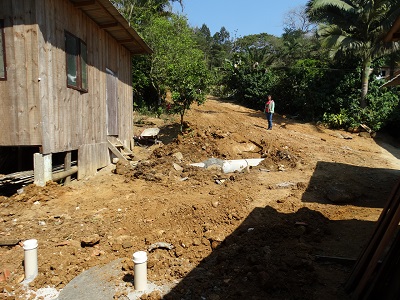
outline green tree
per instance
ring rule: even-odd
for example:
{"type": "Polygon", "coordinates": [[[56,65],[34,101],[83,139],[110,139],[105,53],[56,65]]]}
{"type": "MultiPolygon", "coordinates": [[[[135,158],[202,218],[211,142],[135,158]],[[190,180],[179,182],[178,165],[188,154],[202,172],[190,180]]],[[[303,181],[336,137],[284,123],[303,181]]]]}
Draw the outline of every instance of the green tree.
{"type": "Polygon", "coordinates": [[[276,65],[289,67],[294,64],[299,60],[309,58],[318,58],[326,60],[326,51],[321,47],[321,43],[316,39],[315,35],[311,35],[302,31],[303,30],[285,28],[281,39],[282,41],[282,45],[278,50],[278,55],[279,61],[277,61],[276,65]]]}
{"type": "Polygon", "coordinates": [[[150,22],[145,34],[145,39],[150,45],[154,52],[151,59],[150,76],[153,85],[158,92],[160,97],[168,91],[172,93],[173,107],[173,111],[181,115],[181,131],[183,128],[184,116],[187,111],[194,102],[200,104],[205,101],[205,97],[209,83],[209,75],[203,52],[197,48],[196,42],[194,38],[193,30],[189,27],[185,18],[171,14],[169,18],[154,16],[150,22]]]}
{"type": "Polygon", "coordinates": [[[239,53],[243,54],[243,59],[245,56],[249,64],[254,65],[255,63],[259,67],[265,68],[271,66],[275,61],[277,59],[279,50],[282,46],[281,39],[272,35],[265,33],[250,35],[239,38],[235,41],[233,49],[234,53],[239,53]]]}
{"type": "Polygon", "coordinates": [[[247,106],[257,109],[262,109],[267,95],[270,94],[276,82],[276,75],[264,66],[259,64],[255,63],[254,58],[249,52],[238,52],[233,55],[232,60],[226,60],[224,71],[226,75],[224,79],[226,84],[236,99],[247,106]]]}
{"type": "Polygon", "coordinates": [[[220,31],[215,33],[212,37],[211,54],[211,66],[214,67],[219,68],[223,66],[224,64],[225,59],[229,59],[230,56],[232,51],[232,42],[230,38],[230,34],[226,29],[225,27],[221,27],[220,31]]]}
{"type": "Polygon", "coordinates": [[[110,0],[113,4],[135,28],[140,30],[141,27],[145,26],[152,15],[170,15],[172,8],[171,3],[175,2],[179,2],[182,7],[183,5],[182,0],[110,0]]]}
{"type": "Polygon", "coordinates": [[[211,69],[210,57],[211,57],[212,38],[211,35],[210,30],[206,24],[204,24],[199,28],[194,28],[195,38],[199,48],[204,52],[205,58],[207,62],[210,69],[211,69]]]}
{"type": "Polygon", "coordinates": [[[339,52],[347,54],[355,55],[360,59],[362,63],[360,104],[362,108],[366,107],[366,97],[368,90],[370,71],[371,65],[374,59],[378,58],[384,54],[398,49],[398,43],[385,43],[384,38],[397,17],[400,13],[400,0],[395,0],[310,0],[307,4],[307,10],[311,21],[320,23],[318,33],[322,39],[325,46],[332,50],[332,56],[339,52]]]}

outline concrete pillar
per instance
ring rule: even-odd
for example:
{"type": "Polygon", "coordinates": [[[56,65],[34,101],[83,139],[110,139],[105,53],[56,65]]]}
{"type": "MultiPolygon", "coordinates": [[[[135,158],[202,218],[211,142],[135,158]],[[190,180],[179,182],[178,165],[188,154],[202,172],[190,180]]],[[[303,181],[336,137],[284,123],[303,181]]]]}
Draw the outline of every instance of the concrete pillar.
{"type": "Polygon", "coordinates": [[[52,154],[45,154],[35,153],[34,156],[34,184],[38,185],[39,186],[45,186],[46,182],[52,180],[52,154]]]}

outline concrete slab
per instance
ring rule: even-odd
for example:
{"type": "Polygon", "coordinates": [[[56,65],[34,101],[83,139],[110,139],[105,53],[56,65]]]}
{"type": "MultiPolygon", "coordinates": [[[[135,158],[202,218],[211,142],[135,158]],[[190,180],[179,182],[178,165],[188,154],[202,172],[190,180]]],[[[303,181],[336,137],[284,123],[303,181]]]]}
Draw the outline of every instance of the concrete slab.
{"type": "Polygon", "coordinates": [[[154,291],[158,291],[163,296],[170,292],[171,290],[178,282],[169,283],[162,285],[158,285],[152,282],[148,282],[146,291],[135,291],[133,285],[133,275],[129,278],[124,278],[126,276],[122,270],[122,258],[103,266],[96,266],[83,272],[66,285],[61,291],[55,300],[115,300],[114,296],[118,294],[118,299],[133,300],[138,299],[144,294],[149,294],[154,291]]]}
{"type": "Polygon", "coordinates": [[[97,266],[85,271],[76,277],[63,288],[58,297],[57,300],[77,300],[81,299],[90,300],[113,300],[116,287],[116,282],[122,281],[121,261],[121,258],[103,266],[97,266]]]}

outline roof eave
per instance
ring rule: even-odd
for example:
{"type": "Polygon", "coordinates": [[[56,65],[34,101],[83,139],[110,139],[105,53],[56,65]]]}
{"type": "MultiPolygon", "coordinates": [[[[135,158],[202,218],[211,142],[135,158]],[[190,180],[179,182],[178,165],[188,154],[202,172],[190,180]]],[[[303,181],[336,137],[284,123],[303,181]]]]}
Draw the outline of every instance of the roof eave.
{"type": "Polygon", "coordinates": [[[154,52],[151,49],[139,35],[130,25],[129,23],[114,6],[109,0],[68,0],[73,3],[75,7],[81,10],[101,28],[110,34],[116,41],[127,49],[132,55],[143,54],[150,54],[154,52]]]}

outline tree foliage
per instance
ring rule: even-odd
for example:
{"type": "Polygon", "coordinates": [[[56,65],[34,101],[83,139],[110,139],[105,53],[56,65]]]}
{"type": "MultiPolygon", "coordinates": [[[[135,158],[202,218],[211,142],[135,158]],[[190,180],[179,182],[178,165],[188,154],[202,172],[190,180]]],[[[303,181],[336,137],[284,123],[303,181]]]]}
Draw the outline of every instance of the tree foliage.
{"type": "Polygon", "coordinates": [[[160,17],[153,17],[145,33],[146,40],[151,46],[154,52],[151,60],[150,77],[153,85],[158,92],[160,97],[165,95],[167,91],[171,91],[173,103],[173,111],[180,114],[181,118],[181,127],[182,129],[184,115],[190,108],[191,104],[195,102],[199,104],[204,103],[209,81],[209,75],[202,51],[196,48],[196,43],[193,36],[193,32],[189,26],[185,18],[174,15],[168,18],[160,17]]]}
{"type": "Polygon", "coordinates": [[[370,70],[373,60],[379,58],[384,54],[398,49],[397,43],[385,43],[384,38],[396,18],[400,13],[400,0],[394,0],[390,1],[384,0],[310,0],[307,5],[308,7],[308,13],[311,20],[319,23],[318,33],[321,37],[325,47],[331,50],[332,56],[339,52],[356,56],[361,60],[362,67],[361,80],[362,87],[361,90],[360,103],[362,108],[366,107],[366,97],[368,89],[370,70]]]}
{"type": "Polygon", "coordinates": [[[179,2],[182,7],[183,5],[182,0],[110,0],[113,4],[125,17],[129,21],[132,26],[141,31],[143,27],[147,26],[148,22],[153,15],[171,15],[172,7],[171,3],[175,2],[179,2]]]}
{"type": "Polygon", "coordinates": [[[176,0],[112,0],[155,51],[153,55],[134,57],[133,86],[137,105],[149,105],[157,108],[157,101],[171,90],[174,111],[181,115],[181,125],[185,113],[193,102],[202,103],[208,86],[214,95],[233,98],[247,106],[262,110],[266,94],[272,94],[276,100],[278,113],[294,115],[303,120],[322,121],[336,128],[356,127],[363,122],[375,130],[383,128],[390,122],[391,127],[398,128],[394,123],[400,123],[398,103],[399,95],[397,88],[382,88],[382,82],[374,77],[380,73],[379,67],[385,65],[391,67],[393,72],[400,61],[399,52],[393,52],[398,44],[384,43],[384,37],[400,12],[400,0],[309,0],[307,5],[290,10],[284,21],[284,34],[279,37],[264,33],[232,38],[224,26],[213,34],[205,23],[199,28],[190,28],[186,19],[172,14],[171,3],[179,2],[184,9],[183,2],[176,0]]]}

